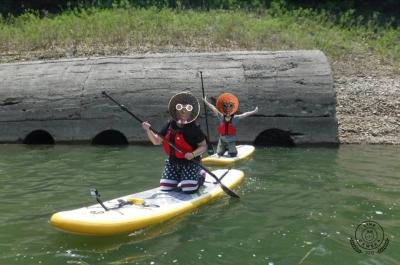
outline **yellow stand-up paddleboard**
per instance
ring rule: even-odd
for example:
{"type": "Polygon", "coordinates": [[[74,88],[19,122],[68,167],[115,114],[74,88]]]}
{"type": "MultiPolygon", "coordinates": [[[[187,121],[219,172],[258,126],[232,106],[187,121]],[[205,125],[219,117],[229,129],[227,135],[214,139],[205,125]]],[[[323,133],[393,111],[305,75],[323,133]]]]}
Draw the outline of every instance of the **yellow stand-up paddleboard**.
{"type": "MultiPolygon", "coordinates": [[[[55,227],[64,231],[74,233],[90,235],[111,235],[130,232],[155,224],[165,221],[183,213],[187,212],[215,198],[224,194],[224,192],[219,184],[215,182],[215,179],[207,174],[204,184],[197,193],[191,194],[187,194],[175,191],[165,192],[157,188],[103,202],[108,211],[99,204],[68,211],[64,211],[56,213],[51,216],[50,223],[55,227]]],[[[242,171],[233,169],[229,170],[225,169],[222,169],[211,172],[219,178],[224,185],[230,189],[234,188],[240,184],[244,178],[244,174],[242,171]]]]}
{"type": "Polygon", "coordinates": [[[209,164],[225,166],[230,165],[238,161],[246,158],[250,156],[255,151],[255,147],[251,145],[240,145],[236,146],[238,152],[237,156],[234,157],[230,157],[226,151],[222,157],[217,154],[216,154],[203,158],[202,161],[203,164],[209,164]]]}

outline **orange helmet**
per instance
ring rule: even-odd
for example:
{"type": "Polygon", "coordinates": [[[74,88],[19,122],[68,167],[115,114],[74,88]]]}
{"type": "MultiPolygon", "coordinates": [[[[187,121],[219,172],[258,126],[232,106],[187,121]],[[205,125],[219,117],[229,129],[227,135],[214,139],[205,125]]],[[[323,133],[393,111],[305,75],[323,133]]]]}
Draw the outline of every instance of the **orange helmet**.
{"type": "Polygon", "coordinates": [[[237,97],[230,93],[223,93],[218,97],[216,105],[217,109],[222,113],[226,115],[231,115],[235,113],[238,110],[239,102],[237,98],[237,97]]]}

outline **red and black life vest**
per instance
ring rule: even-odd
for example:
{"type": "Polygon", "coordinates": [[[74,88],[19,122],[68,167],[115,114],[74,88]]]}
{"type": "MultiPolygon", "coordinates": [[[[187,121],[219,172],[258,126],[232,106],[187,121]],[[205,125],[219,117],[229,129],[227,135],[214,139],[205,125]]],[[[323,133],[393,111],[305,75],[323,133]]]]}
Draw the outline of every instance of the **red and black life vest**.
{"type": "Polygon", "coordinates": [[[186,141],[183,136],[183,132],[179,130],[173,130],[170,126],[170,129],[169,127],[166,136],[165,134],[165,139],[166,141],[163,141],[163,146],[164,150],[168,156],[173,157],[180,159],[184,159],[184,154],[181,153],[175,150],[174,151],[176,152],[171,152],[171,148],[173,149],[174,148],[170,147],[167,141],[171,142],[173,144],[176,146],[185,153],[190,152],[194,151],[193,150],[192,146],[188,143],[186,141]]]}
{"type": "Polygon", "coordinates": [[[224,121],[220,123],[218,130],[219,134],[223,136],[234,136],[235,134],[236,129],[235,128],[233,125],[232,121],[233,119],[233,114],[228,122],[227,120],[226,122],[225,115],[223,120],[224,121]]]}

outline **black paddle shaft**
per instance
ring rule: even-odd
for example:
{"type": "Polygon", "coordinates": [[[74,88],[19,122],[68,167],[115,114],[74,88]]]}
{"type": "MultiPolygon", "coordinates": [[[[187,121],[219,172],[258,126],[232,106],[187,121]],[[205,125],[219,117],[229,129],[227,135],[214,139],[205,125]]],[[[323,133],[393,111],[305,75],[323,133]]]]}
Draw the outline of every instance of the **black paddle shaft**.
{"type": "MultiPolygon", "coordinates": [[[[212,144],[210,142],[210,136],[208,123],[207,110],[206,103],[203,101],[204,110],[205,114],[205,119],[207,132],[207,136],[206,141],[207,141],[208,151],[209,155],[211,155],[215,153],[212,144]]],[[[205,97],[204,86],[203,82],[203,78],[202,71],[200,71],[201,83],[202,88],[202,92],[203,100],[205,97]]]]}
{"type": "MultiPolygon", "coordinates": [[[[198,162],[193,160],[188,160],[198,165],[207,173],[215,179],[220,185],[224,192],[232,197],[241,198],[237,194],[224,185],[218,177],[209,170],[203,166],[198,162]]],[[[123,105],[118,102],[109,95],[104,91],[103,90],[102,94],[113,102],[121,108],[121,109],[129,114],[142,124],[144,120],[142,120],[134,114],[128,109],[123,105]]],[[[177,151],[183,154],[185,154],[186,153],[174,144],[167,140],[151,127],[149,129],[164,141],[177,151]]]]}

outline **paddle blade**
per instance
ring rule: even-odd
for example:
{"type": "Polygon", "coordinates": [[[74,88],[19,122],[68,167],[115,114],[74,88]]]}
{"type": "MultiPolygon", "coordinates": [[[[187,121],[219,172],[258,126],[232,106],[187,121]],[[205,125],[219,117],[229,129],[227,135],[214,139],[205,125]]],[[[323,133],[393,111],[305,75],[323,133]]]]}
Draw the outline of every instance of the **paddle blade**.
{"type": "Polygon", "coordinates": [[[239,198],[241,197],[234,192],[228,188],[220,182],[221,183],[219,183],[224,192],[232,197],[239,198]]]}
{"type": "MultiPolygon", "coordinates": [[[[207,174],[214,178],[221,187],[223,191],[227,194],[232,197],[239,198],[240,198],[239,195],[238,195],[226,186],[223,183],[222,185],[221,179],[219,179],[216,175],[206,168],[200,164],[198,164],[207,174]]],[[[229,172],[229,169],[228,169],[223,176],[229,172]]]]}
{"type": "MultiPolygon", "coordinates": [[[[232,197],[239,198],[241,197],[238,195],[230,189],[224,185],[218,177],[207,169],[202,166],[200,167],[204,170],[219,183],[224,192],[228,195],[232,197]]],[[[225,176],[229,171],[228,169],[221,178],[225,176]]]]}

